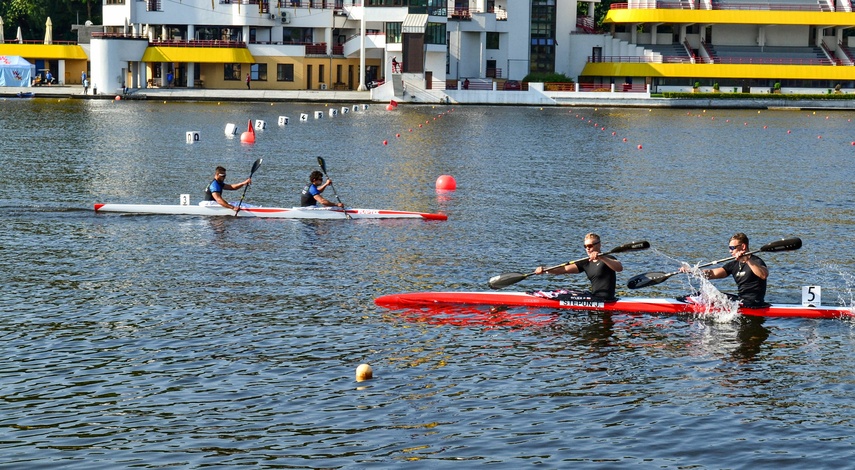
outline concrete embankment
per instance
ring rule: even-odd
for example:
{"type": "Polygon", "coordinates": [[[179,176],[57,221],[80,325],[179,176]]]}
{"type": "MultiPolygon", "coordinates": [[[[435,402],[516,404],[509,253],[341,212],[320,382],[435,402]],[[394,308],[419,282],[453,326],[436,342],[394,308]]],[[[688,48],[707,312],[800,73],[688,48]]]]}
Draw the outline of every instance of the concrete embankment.
{"type": "MultiPolygon", "coordinates": [[[[850,110],[855,109],[855,100],[794,100],[750,97],[737,99],[704,98],[670,98],[650,97],[646,94],[614,93],[584,93],[552,92],[534,89],[526,91],[478,91],[446,90],[436,102],[403,98],[397,100],[401,103],[424,104],[442,103],[460,105],[557,106],[580,107],[627,107],[713,109],[831,109],[850,110]]],[[[371,91],[299,90],[292,91],[272,90],[242,90],[163,88],[129,90],[122,98],[132,100],[195,101],[315,102],[362,103],[389,101],[373,97],[371,91]]],[[[121,90],[93,95],[91,88],[85,96],[81,86],[51,86],[24,88],[0,88],[0,98],[17,98],[19,93],[31,93],[38,98],[79,99],[112,99],[121,94],[121,90]]]]}

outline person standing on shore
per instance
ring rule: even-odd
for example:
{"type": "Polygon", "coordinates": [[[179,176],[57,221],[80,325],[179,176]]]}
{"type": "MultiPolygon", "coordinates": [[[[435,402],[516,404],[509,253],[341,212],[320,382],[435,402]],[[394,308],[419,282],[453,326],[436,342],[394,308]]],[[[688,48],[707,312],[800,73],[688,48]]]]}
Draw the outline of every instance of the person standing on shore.
{"type": "Polygon", "coordinates": [[[85,73],[82,81],[83,85],[83,94],[86,95],[88,94],[89,83],[88,78],[85,77],[85,73]]]}
{"type": "Polygon", "coordinates": [[[251,78],[250,73],[247,73],[246,76],[246,80],[245,78],[247,88],[248,90],[251,89],[251,78]]]}

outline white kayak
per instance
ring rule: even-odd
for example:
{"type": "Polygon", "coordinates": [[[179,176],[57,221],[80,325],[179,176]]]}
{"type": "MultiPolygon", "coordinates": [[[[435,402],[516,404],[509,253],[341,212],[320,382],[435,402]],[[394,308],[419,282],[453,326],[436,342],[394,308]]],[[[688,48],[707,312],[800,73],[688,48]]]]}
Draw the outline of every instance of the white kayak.
{"type": "MultiPolygon", "coordinates": [[[[434,220],[447,220],[447,215],[439,213],[426,213],[405,211],[349,208],[345,209],[329,207],[294,207],[290,208],[262,207],[243,207],[237,212],[237,217],[274,218],[301,219],[347,219],[345,213],[353,219],[411,219],[434,220]]],[[[129,214],[155,214],[209,216],[235,216],[235,212],[218,205],[164,205],[142,204],[95,204],[94,208],[97,214],[107,212],[129,214]]]]}

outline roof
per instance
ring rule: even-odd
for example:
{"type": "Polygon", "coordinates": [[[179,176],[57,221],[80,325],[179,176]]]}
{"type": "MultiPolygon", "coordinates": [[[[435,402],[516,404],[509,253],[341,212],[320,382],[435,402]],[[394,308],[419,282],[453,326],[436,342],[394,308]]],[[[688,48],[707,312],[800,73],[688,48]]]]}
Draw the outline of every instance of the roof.
{"type": "Polygon", "coordinates": [[[21,56],[0,55],[0,67],[8,67],[29,66],[33,65],[21,56]]]}

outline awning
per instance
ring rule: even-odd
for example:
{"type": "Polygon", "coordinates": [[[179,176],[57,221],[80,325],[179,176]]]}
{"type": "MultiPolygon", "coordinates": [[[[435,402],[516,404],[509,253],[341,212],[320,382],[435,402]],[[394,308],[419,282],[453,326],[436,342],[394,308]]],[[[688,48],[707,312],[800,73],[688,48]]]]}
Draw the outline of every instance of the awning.
{"type": "Polygon", "coordinates": [[[255,63],[255,60],[247,48],[233,48],[193,47],[173,47],[151,46],[146,48],[142,58],[142,62],[192,63],[255,63]]]}
{"type": "Polygon", "coordinates": [[[405,18],[402,24],[402,33],[415,33],[424,34],[428,18],[428,14],[408,14],[405,18]]]}
{"type": "Polygon", "coordinates": [[[38,59],[59,60],[87,60],[88,58],[81,46],[77,45],[60,45],[54,44],[50,45],[36,44],[15,44],[8,41],[4,44],[0,44],[0,55],[16,55],[36,60],[38,59]]]}

